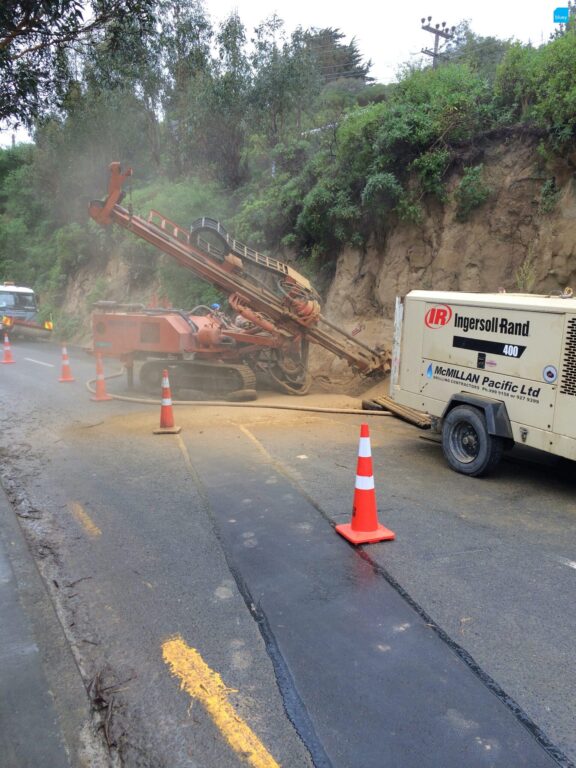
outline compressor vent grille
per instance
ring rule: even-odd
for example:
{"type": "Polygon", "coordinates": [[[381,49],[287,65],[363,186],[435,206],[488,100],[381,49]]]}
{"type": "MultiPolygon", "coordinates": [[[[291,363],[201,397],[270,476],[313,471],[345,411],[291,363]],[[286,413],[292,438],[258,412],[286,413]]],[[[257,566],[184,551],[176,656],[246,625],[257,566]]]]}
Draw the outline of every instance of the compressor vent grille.
{"type": "Polygon", "coordinates": [[[572,318],[568,323],[564,352],[562,372],[561,378],[560,393],[570,395],[576,396],[576,318],[572,318]]]}

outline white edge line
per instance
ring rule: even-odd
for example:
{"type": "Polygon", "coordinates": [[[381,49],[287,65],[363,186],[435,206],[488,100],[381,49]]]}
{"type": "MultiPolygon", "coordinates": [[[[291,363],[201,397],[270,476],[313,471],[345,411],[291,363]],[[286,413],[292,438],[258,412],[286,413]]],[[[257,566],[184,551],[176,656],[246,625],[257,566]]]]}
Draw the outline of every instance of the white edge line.
{"type": "Polygon", "coordinates": [[[570,560],[561,556],[552,556],[552,558],[561,564],[576,570],[576,561],[570,560]]]}
{"type": "Polygon", "coordinates": [[[52,364],[40,361],[30,358],[24,358],[26,361],[48,367],[56,367],[52,364]]]}

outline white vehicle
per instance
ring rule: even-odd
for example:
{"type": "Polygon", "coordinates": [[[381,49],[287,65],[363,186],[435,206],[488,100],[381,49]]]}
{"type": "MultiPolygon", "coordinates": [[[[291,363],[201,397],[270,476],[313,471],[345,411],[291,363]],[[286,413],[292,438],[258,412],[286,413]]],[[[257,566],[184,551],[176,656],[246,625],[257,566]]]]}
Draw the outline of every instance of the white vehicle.
{"type": "Polygon", "coordinates": [[[0,283],[0,330],[11,330],[24,333],[50,332],[53,326],[51,321],[42,322],[39,318],[38,301],[35,292],[29,287],[17,286],[10,282],[0,283]]]}
{"type": "Polygon", "coordinates": [[[576,301],[570,289],[560,296],[413,291],[397,303],[390,395],[398,403],[429,413],[433,418],[433,424],[441,429],[443,453],[451,468],[466,475],[479,476],[493,468],[501,458],[503,450],[520,443],[561,457],[576,459],[576,301]]]}

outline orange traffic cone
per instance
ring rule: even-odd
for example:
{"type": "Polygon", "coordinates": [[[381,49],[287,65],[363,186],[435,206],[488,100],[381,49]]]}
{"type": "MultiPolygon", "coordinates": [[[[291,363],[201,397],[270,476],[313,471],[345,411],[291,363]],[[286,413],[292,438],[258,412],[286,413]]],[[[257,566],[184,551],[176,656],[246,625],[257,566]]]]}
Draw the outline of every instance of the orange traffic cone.
{"type": "Polygon", "coordinates": [[[2,364],[11,364],[15,362],[12,356],[11,348],[9,338],[7,332],[4,335],[4,350],[2,364]]]}
{"type": "Polygon", "coordinates": [[[72,376],[69,361],[67,350],[66,346],[62,346],[62,360],[61,375],[58,382],[71,382],[75,381],[74,377],[72,376]]]}
{"type": "Polygon", "coordinates": [[[377,515],[376,498],[374,486],[369,429],[367,424],[362,424],[361,427],[352,517],[350,524],[337,525],[335,530],[354,545],[395,539],[395,533],[379,524],[377,515]]]}
{"type": "Polygon", "coordinates": [[[162,385],[162,395],[160,421],[160,429],[154,430],[154,434],[178,434],[182,428],[174,426],[174,420],[172,403],[170,385],[168,375],[166,368],[163,372],[162,385]]]}
{"type": "Polygon", "coordinates": [[[104,373],[102,357],[101,353],[97,352],[96,355],[96,391],[95,396],[89,398],[94,401],[104,401],[111,400],[114,398],[107,394],[104,373]]]}

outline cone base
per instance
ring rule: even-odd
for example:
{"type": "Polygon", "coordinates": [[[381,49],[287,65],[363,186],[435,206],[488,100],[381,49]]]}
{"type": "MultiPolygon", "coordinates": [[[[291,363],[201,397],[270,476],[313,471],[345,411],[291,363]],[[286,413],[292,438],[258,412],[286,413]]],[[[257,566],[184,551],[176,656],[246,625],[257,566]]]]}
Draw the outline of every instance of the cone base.
{"type": "Polygon", "coordinates": [[[395,533],[381,525],[378,524],[374,530],[370,531],[359,531],[353,530],[351,524],[342,524],[336,526],[335,530],[350,542],[355,545],[367,543],[374,543],[382,541],[395,539],[395,533]]]}
{"type": "Polygon", "coordinates": [[[57,380],[62,383],[67,382],[72,382],[76,380],[72,377],[61,377],[57,380]]]}
{"type": "Polygon", "coordinates": [[[153,434],[177,434],[181,432],[181,427],[176,426],[172,427],[160,427],[159,429],[153,430],[153,434]]]}
{"type": "Polygon", "coordinates": [[[2,364],[12,364],[16,362],[13,360],[3,360],[1,361],[0,362],[2,364]]]}
{"type": "Polygon", "coordinates": [[[112,396],[108,395],[104,395],[102,396],[94,396],[90,398],[90,400],[98,402],[99,401],[106,401],[115,399],[112,396]]]}

